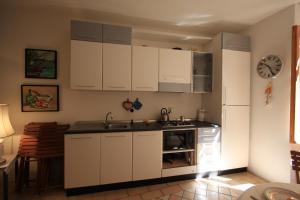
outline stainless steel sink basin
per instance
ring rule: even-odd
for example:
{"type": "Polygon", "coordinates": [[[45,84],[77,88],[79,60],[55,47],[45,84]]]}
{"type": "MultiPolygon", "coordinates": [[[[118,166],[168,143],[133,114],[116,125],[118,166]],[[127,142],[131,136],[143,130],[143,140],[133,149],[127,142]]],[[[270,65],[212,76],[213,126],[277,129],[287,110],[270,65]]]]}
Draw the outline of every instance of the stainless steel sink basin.
{"type": "Polygon", "coordinates": [[[104,127],[107,129],[129,129],[130,128],[130,124],[124,123],[111,123],[107,125],[104,127]]]}

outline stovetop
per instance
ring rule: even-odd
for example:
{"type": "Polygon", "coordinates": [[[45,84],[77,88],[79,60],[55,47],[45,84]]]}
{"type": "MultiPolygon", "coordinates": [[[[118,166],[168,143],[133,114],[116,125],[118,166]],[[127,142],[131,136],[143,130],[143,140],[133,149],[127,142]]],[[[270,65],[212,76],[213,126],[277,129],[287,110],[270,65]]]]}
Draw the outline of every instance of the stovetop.
{"type": "Polygon", "coordinates": [[[196,125],[194,124],[190,121],[169,121],[165,122],[161,121],[158,123],[162,124],[162,128],[177,127],[192,127],[196,125]]]}

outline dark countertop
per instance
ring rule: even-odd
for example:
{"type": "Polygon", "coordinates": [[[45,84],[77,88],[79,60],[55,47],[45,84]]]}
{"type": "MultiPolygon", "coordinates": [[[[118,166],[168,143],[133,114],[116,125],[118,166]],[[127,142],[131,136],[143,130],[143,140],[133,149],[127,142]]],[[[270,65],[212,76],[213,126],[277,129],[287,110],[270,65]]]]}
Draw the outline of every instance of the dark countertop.
{"type": "Polygon", "coordinates": [[[215,124],[207,122],[191,121],[191,123],[195,125],[194,126],[190,126],[170,127],[163,127],[162,123],[156,122],[147,123],[141,122],[136,122],[129,124],[131,125],[126,128],[110,129],[105,128],[100,122],[96,123],[97,122],[81,122],[76,123],[69,128],[65,133],[66,134],[70,134],[91,133],[101,133],[122,132],[130,132],[145,131],[166,130],[187,129],[201,128],[210,127],[221,127],[217,124],[215,124]]]}

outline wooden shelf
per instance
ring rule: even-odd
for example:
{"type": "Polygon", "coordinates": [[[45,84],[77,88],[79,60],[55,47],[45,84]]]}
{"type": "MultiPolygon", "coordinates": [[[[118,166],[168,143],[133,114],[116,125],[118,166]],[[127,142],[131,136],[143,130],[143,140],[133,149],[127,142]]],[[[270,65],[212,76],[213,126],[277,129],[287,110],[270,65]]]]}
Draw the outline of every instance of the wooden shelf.
{"type": "Polygon", "coordinates": [[[163,169],[166,169],[180,167],[189,166],[191,165],[187,160],[183,159],[176,159],[172,160],[172,163],[168,162],[163,162],[163,169]]]}
{"type": "Polygon", "coordinates": [[[177,153],[188,152],[192,152],[196,150],[194,149],[179,149],[177,150],[169,150],[163,151],[163,154],[177,153]]]}

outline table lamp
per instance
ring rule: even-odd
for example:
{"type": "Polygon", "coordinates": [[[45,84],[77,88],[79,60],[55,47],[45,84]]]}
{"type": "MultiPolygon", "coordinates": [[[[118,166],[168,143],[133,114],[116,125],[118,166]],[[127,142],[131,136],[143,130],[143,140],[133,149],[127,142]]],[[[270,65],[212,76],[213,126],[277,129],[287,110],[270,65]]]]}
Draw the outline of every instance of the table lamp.
{"type": "Polygon", "coordinates": [[[8,106],[8,104],[0,104],[0,165],[5,163],[6,161],[6,159],[2,158],[3,148],[4,148],[3,145],[4,138],[5,138],[14,134],[15,132],[11,125],[9,117],[8,106]]]}

